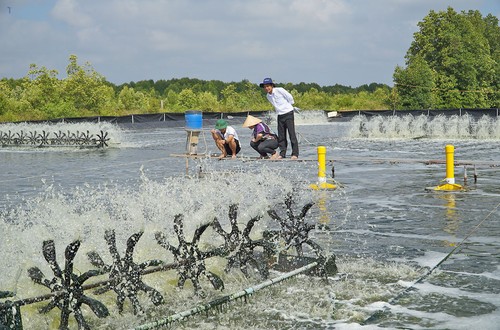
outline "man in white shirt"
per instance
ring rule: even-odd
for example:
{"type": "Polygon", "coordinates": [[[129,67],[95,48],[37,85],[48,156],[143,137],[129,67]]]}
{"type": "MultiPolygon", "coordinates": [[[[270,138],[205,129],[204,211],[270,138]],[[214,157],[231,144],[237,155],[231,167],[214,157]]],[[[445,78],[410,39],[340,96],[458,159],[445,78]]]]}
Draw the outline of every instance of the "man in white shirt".
{"type": "Polygon", "coordinates": [[[215,125],[215,129],[211,129],[211,133],[216,145],[221,152],[219,159],[225,158],[227,155],[231,155],[234,160],[241,149],[238,136],[236,131],[233,127],[228,125],[227,121],[223,119],[218,119],[215,125]]]}
{"type": "Polygon", "coordinates": [[[289,135],[292,148],[291,159],[297,159],[299,155],[299,151],[298,142],[295,131],[294,118],[294,106],[293,108],[294,101],[293,96],[283,88],[279,87],[276,87],[271,78],[265,78],[260,85],[266,92],[267,99],[273,106],[277,114],[277,120],[278,142],[280,150],[280,158],[285,158],[288,143],[287,142],[287,131],[289,135]]]}

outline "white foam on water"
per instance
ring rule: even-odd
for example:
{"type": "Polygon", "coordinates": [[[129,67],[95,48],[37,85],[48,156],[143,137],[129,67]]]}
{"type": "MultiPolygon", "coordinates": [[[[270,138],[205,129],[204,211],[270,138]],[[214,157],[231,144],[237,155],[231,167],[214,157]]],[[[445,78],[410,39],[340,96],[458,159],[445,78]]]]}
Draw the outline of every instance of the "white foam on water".
{"type": "MultiPolygon", "coordinates": [[[[0,268],[0,288],[17,293],[15,300],[47,293],[46,289],[31,282],[26,272],[29,267],[37,267],[50,279],[53,275],[41,252],[42,242],[51,239],[55,242],[58,263],[64,264],[64,251],[67,245],[78,238],[82,243],[74,261],[76,274],[93,268],[85,256],[88,251],[98,251],[105,263],[112,264],[103,233],[108,229],[115,229],[117,249],[123,255],[127,238],[133,233],[145,231],[134,252],[135,262],[156,259],[172,262],[172,257],[154,241],[154,233],[161,231],[175,247],[177,240],[173,230],[173,219],[176,214],[183,214],[186,239],[190,239],[198,226],[215,218],[228,230],[228,206],[233,203],[239,204],[238,223],[243,225],[254,216],[263,216],[255,225],[254,238],[259,238],[263,230],[276,226],[265,213],[270,208],[278,208],[279,213],[284,213],[283,200],[288,192],[295,191],[297,214],[303,204],[319,197],[315,191],[293,189],[296,181],[301,181],[293,173],[261,168],[258,173],[239,172],[222,176],[218,173],[208,174],[201,179],[175,178],[153,181],[144,176],[138,186],[125,187],[111,181],[94,186],[87,184],[64,192],[51,185],[46,186],[45,191],[34,198],[0,213],[0,230],[7,239],[0,241],[0,249],[4,267],[0,268]]],[[[367,260],[340,262],[341,272],[349,273],[353,280],[324,283],[319,278],[303,277],[288,281],[286,285],[264,290],[247,305],[234,304],[234,312],[214,317],[199,316],[187,321],[186,326],[194,325],[208,330],[219,324],[249,328],[279,328],[291,324],[316,325],[321,328],[341,323],[358,322],[368,314],[361,305],[351,310],[359,301],[371,301],[387,290],[388,281],[398,288],[401,278],[413,279],[418,272],[406,265],[393,263],[386,265],[367,260]],[[274,310],[266,308],[268,301],[273,301],[274,310]]],[[[141,303],[149,309],[147,315],[140,317],[131,315],[129,304],[126,314],[118,315],[114,309],[114,296],[111,292],[94,298],[104,302],[113,312],[111,317],[100,321],[87,309],[85,313],[93,328],[100,329],[141,324],[181,310],[190,308],[197,302],[192,295],[192,288],[188,283],[184,290],[175,290],[176,276],[172,272],[168,274],[147,275],[145,281],[165,294],[168,303],[159,307],[152,306],[146,297],[141,298],[141,303]]],[[[42,304],[22,308],[25,328],[40,329],[57,327],[59,316],[57,309],[46,315],[35,313],[42,304]]],[[[256,284],[259,279],[246,279],[233,273],[224,274],[220,271],[224,266],[223,261],[215,261],[215,267],[226,283],[225,295],[256,284]]],[[[209,228],[202,238],[202,246],[208,248],[220,245],[223,241],[209,228]]],[[[215,298],[221,293],[208,288],[208,298],[215,298]]],[[[350,212],[348,208],[336,212],[350,212]]]]}
{"type": "Polygon", "coordinates": [[[10,133],[15,136],[22,133],[29,135],[31,133],[41,134],[43,132],[49,134],[48,138],[55,138],[55,134],[65,133],[63,134],[88,133],[95,138],[102,131],[108,134],[106,138],[110,139],[107,144],[111,147],[115,147],[119,146],[123,139],[122,134],[123,130],[118,126],[114,124],[106,122],[94,123],[87,122],[75,123],[66,123],[62,122],[56,123],[45,122],[37,123],[31,123],[22,122],[18,123],[0,123],[0,130],[3,134],[10,133]]]}
{"type": "MultiPolygon", "coordinates": [[[[500,315],[490,314],[491,315],[471,316],[466,318],[456,317],[450,317],[450,315],[444,312],[428,312],[404,307],[400,305],[390,305],[390,311],[395,314],[406,315],[408,317],[412,317],[416,319],[421,319],[425,321],[422,325],[412,325],[410,329],[475,329],[494,330],[498,329],[498,321],[500,321],[500,315]]],[[[401,326],[396,327],[400,328],[401,326]]]]}
{"type": "Polygon", "coordinates": [[[349,136],[353,138],[390,139],[398,138],[411,139],[419,138],[442,139],[471,139],[496,140],[500,138],[500,119],[491,117],[484,115],[477,120],[468,114],[460,116],[456,115],[448,116],[440,115],[433,117],[429,117],[424,115],[414,116],[409,114],[404,116],[375,116],[368,118],[362,115],[355,116],[351,121],[351,126],[349,130],[349,136]]]}
{"type": "Polygon", "coordinates": [[[481,301],[490,303],[500,305],[500,300],[497,293],[486,293],[482,292],[478,293],[472,292],[469,290],[463,290],[457,287],[445,287],[431,284],[428,282],[424,282],[415,284],[415,288],[419,289],[419,294],[423,295],[433,293],[438,293],[451,298],[455,298],[466,297],[472,299],[476,299],[481,301]]]}
{"type": "MultiPolygon", "coordinates": [[[[241,173],[231,176],[207,175],[202,179],[168,178],[160,182],[150,180],[144,176],[139,186],[123,187],[119,184],[111,181],[94,186],[88,185],[77,187],[70,191],[61,191],[49,184],[39,196],[27,200],[21,205],[9,207],[0,214],[0,226],[5,238],[0,241],[0,250],[6,266],[0,269],[0,288],[19,291],[11,286],[18,280],[14,278],[18,267],[25,267],[27,263],[31,265],[46,266],[41,253],[42,241],[50,239],[55,240],[57,250],[61,254],[69,243],[77,239],[82,241],[82,249],[97,249],[104,252],[108,249],[103,238],[105,230],[112,229],[116,230],[117,241],[123,245],[126,239],[134,232],[145,231],[144,238],[139,242],[154,241],[153,234],[157,231],[165,231],[170,239],[177,240],[172,229],[175,214],[183,214],[186,236],[190,238],[196,228],[202,224],[211,221],[216,217],[224,224],[228,223],[227,215],[230,204],[239,204],[239,220],[245,223],[252,217],[261,216],[275,203],[282,202],[286,193],[292,191],[292,183],[286,179],[276,180],[279,175],[274,171],[264,171],[258,175],[254,173],[241,173]]],[[[50,275],[50,270],[46,267],[45,271],[50,275]]],[[[259,229],[260,222],[254,228],[259,229]]]]}
{"type": "MultiPolygon", "coordinates": [[[[75,239],[82,239],[82,244],[75,261],[75,272],[80,274],[92,268],[84,254],[89,251],[97,251],[108,265],[112,261],[104,237],[105,229],[116,230],[118,251],[123,255],[126,240],[131,234],[143,230],[144,234],[135,249],[134,260],[143,261],[156,258],[170,262],[173,257],[155,242],[154,233],[162,231],[175,247],[177,239],[173,231],[173,216],[183,213],[186,238],[190,239],[198,226],[216,217],[228,231],[228,208],[231,203],[239,203],[238,222],[244,225],[252,216],[263,215],[262,219],[256,223],[254,237],[259,238],[263,230],[278,227],[265,213],[271,207],[284,212],[283,201],[286,194],[299,186],[306,187],[317,174],[313,164],[286,162],[249,162],[244,164],[201,160],[205,170],[202,177],[175,177],[156,179],[143,175],[137,184],[125,184],[119,180],[62,188],[46,183],[39,195],[8,207],[0,212],[0,233],[9,239],[0,241],[0,256],[3,263],[0,269],[0,290],[11,290],[17,294],[15,300],[48,292],[46,288],[33,284],[25,272],[31,266],[39,267],[49,279],[52,274],[40,251],[43,239],[55,239],[58,262],[63,263],[64,248],[75,239]]],[[[236,302],[228,304],[222,313],[208,313],[183,321],[180,327],[206,329],[222,328],[271,329],[291,328],[360,329],[360,323],[419,278],[444,257],[445,253],[427,251],[426,242],[460,241],[445,234],[421,235],[416,230],[399,234],[397,224],[393,224],[395,232],[379,233],[368,230],[341,230],[348,221],[361,222],[379,218],[404,217],[404,209],[418,202],[402,198],[404,191],[395,191],[397,199],[363,194],[359,196],[351,190],[328,192],[326,197],[300,189],[296,191],[298,213],[301,206],[310,201],[317,202],[310,212],[315,221],[325,215],[333,231],[314,231],[313,236],[325,250],[335,252],[343,243],[360,244],[371,242],[375,257],[386,246],[385,237],[401,237],[390,243],[404,249],[413,238],[424,243],[417,246],[419,252],[428,252],[413,261],[414,254],[397,254],[401,259],[385,260],[338,257],[339,274],[326,283],[316,278],[301,276],[253,295],[248,303],[236,302]],[[357,206],[377,205],[365,218],[357,216],[357,206]],[[362,199],[364,204],[355,204],[354,211],[349,201],[350,197],[362,199]],[[315,207],[325,198],[328,212],[315,207]],[[342,241],[338,234],[348,234],[352,242],[342,241]]],[[[261,281],[258,277],[244,278],[238,270],[224,275],[225,260],[216,260],[208,266],[222,277],[226,285],[224,292],[215,291],[205,280],[206,298],[195,297],[189,282],[183,290],[176,289],[177,275],[173,272],[145,275],[145,282],[165,294],[165,305],[155,307],[144,294],[139,297],[147,312],[143,315],[132,315],[130,305],[126,303],[124,315],[118,314],[113,293],[93,297],[105,303],[111,311],[111,317],[99,320],[87,308],[84,312],[93,329],[128,328],[153,321],[227,294],[255,285],[261,281]]],[[[456,313],[434,312],[432,305],[403,305],[389,306],[403,315],[393,316],[394,323],[362,326],[367,329],[393,327],[412,328],[466,328],[475,322],[485,329],[498,321],[498,312],[456,318],[456,313]]],[[[26,328],[37,329],[57,328],[59,317],[57,309],[46,315],[39,315],[37,311],[43,304],[22,307],[23,319],[26,328]]],[[[444,304],[453,307],[460,294],[470,295],[464,288],[447,290],[449,282],[444,278],[442,287],[434,281],[425,281],[424,295],[439,294],[444,304]]],[[[202,247],[208,249],[223,242],[208,228],[202,239],[202,247]]],[[[151,142],[156,146],[161,145],[162,132],[143,132],[149,141],[139,138],[132,143],[150,145],[149,136],[157,136],[158,141],[151,142]]],[[[468,277],[498,280],[498,267],[482,274],[463,274],[468,277]]],[[[349,165],[349,174],[355,176],[363,170],[373,174],[373,166],[349,165]]],[[[494,295],[487,294],[485,300],[476,291],[473,295],[479,305],[494,303],[494,295]]],[[[475,260],[473,255],[456,254],[451,262],[475,260]]],[[[493,237],[471,237],[471,242],[495,242],[493,237]]],[[[178,131],[169,132],[166,144],[178,135],[178,131]]],[[[459,311],[467,301],[457,303],[459,311]]],[[[387,143],[378,143],[381,149],[387,147],[387,143]]],[[[378,184],[376,171],[372,183],[378,184]]],[[[437,269],[436,275],[448,274],[437,269]]],[[[71,328],[77,328],[72,318],[71,328]]],[[[473,206],[469,212],[478,212],[473,206]]],[[[166,162],[165,168],[174,162],[166,162]]]]}
{"type": "MultiPolygon", "coordinates": [[[[326,113],[322,110],[311,110],[303,111],[299,110],[299,111],[294,112],[294,121],[295,125],[306,125],[319,124],[323,124],[327,121],[327,117],[326,113]]],[[[266,117],[268,121],[270,120],[269,124],[276,126],[277,116],[275,112],[269,112],[266,117]]]]}

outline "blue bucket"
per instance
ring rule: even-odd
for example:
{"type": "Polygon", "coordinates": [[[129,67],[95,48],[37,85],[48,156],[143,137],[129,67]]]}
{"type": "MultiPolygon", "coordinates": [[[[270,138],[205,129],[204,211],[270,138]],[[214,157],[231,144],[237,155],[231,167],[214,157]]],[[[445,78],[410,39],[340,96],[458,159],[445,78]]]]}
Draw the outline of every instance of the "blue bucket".
{"type": "Polygon", "coordinates": [[[202,113],[203,112],[199,111],[190,110],[185,112],[185,123],[186,121],[185,128],[188,129],[197,130],[201,130],[202,128],[202,113]]]}

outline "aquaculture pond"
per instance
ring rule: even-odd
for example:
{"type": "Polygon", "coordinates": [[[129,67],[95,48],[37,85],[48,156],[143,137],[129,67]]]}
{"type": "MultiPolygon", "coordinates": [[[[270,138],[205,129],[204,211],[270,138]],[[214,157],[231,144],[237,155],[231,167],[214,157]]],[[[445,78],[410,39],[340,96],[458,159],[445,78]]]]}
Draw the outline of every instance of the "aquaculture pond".
{"type": "MultiPolygon", "coordinates": [[[[300,161],[255,160],[256,153],[249,145],[251,131],[241,126],[245,118],[231,117],[227,120],[238,132],[243,148],[237,160],[218,160],[207,156],[194,159],[170,156],[186,152],[186,132],[181,121],[176,127],[161,122],[117,125],[108,123],[1,124],[0,132],[58,132],[93,135],[101,142],[106,132],[106,146],[46,145],[3,146],[0,150],[0,291],[5,294],[0,303],[24,300],[49,294],[50,281],[58,271],[65,272],[69,255],[73,274],[79,276],[113,263],[112,244],[119,255],[132,257],[138,264],[151,261],[145,268],[176,262],[174,251],[181,241],[190,242],[196,237],[200,252],[212,251],[224,244],[224,235],[236,224],[242,234],[246,228],[250,241],[260,241],[267,231],[280,231],[280,224],[272,214],[285,219],[290,209],[297,215],[306,207],[304,222],[311,226],[306,238],[321,247],[324,255],[335,256],[338,272],[325,277],[300,274],[241,299],[229,302],[170,325],[182,329],[376,329],[381,328],[446,329],[497,329],[500,319],[500,119],[493,117],[443,116],[357,117],[345,122],[328,122],[324,112],[302,112],[295,115],[300,144],[300,161]],[[455,181],[468,189],[463,192],[438,192],[425,189],[441,184],[445,176],[445,145],[455,146],[455,181]],[[314,190],[309,186],[318,181],[317,146],[325,146],[327,151],[327,178],[338,189],[314,190]],[[212,226],[215,218],[221,227],[212,226]]],[[[89,300],[75,313],[65,314],[48,299],[20,307],[24,329],[57,329],[63,316],[72,330],[78,328],[78,319],[84,319],[91,329],[136,328],[259,284],[283,274],[271,269],[267,278],[255,267],[226,269],[229,259],[217,257],[206,260],[206,270],[195,285],[189,279],[179,288],[180,273],[173,269],[142,274],[139,282],[144,285],[135,297],[121,297],[112,290],[103,293],[92,287],[83,293],[89,300]],[[224,288],[217,287],[217,278],[224,282],[224,288]],[[110,315],[103,315],[102,304],[110,315]]],[[[205,119],[197,151],[209,155],[217,152],[209,131],[216,120],[205,119]]],[[[107,280],[105,272],[88,278],[86,284],[107,280]]],[[[275,119],[270,115],[270,126],[275,129],[275,119]]]]}

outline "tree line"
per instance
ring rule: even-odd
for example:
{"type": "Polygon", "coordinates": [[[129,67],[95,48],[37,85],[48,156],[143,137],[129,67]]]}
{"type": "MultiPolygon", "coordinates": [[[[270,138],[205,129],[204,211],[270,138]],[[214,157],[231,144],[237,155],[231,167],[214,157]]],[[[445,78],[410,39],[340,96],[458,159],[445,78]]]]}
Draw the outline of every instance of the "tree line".
{"type": "Polygon", "coordinates": [[[484,17],[477,10],[463,11],[459,13],[450,7],[445,11],[432,11],[418,24],[419,30],[414,35],[414,39],[405,57],[406,61],[406,67],[397,66],[393,75],[395,86],[393,93],[395,103],[399,109],[413,109],[474,108],[498,108],[500,104],[500,30],[498,18],[490,14],[484,17]]]}
{"type": "MultiPolygon", "coordinates": [[[[479,108],[497,108],[500,102],[500,31],[497,18],[490,14],[484,17],[477,11],[456,13],[452,8],[439,12],[431,11],[418,25],[420,30],[414,34],[414,39],[405,57],[405,67],[396,66],[393,76],[395,87],[377,83],[355,87],[339,85],[321,86],[315,83],[277,83],[292,93],[298,107],[304,109],[347,110],[479,108]]],[[[60,79],[56,70],[31,64],[26,76],[20,79],[4,78],[0,79],[0,121],[17,121],[96,116],[118,116],[131,114],[169,112],[183,112],[187,110],[201,110],[205,112],[235,112],[272,110],[258,84],[245,80],[227,83],[217,80],[204,80],[189,78],[162,80],[146,80],[116,85],[106,80],[104,76],[95,71],[90,63],[80,64],[76,55],[70,55],[65,78],[60,79]]]]}
{"type": "MultiPolygon", "coordinates": [[[[263,91],[258,85],[247,80],[227,83],[216,80],[207,81],[198,79],[188,78],[155,81],[147,80],[116,85],[106,80],[102,75],[95,71],[90,63],[79,65],[77,55],[71,55],[66,70],[67,77],[59,80],[57,71],[31,64],[27,75],[20,79],[8,79],[4,78],[0,80],[0,121],[15,121],[96,116],[118,116],[131,114],[169,112],[181,112],[194,109],[206,112],[231,112],[271,110],[271,106],[267,100],[263,91]]],[[[338,110],[355,108],[364,109],[387,109],[391,89],[388,85],[373,83],[355,88],[339,85],[327,86],[303,82],[299,84],[279,84],[292,92],[298,106],[304,109],[325,109],[338,110]]]]}

